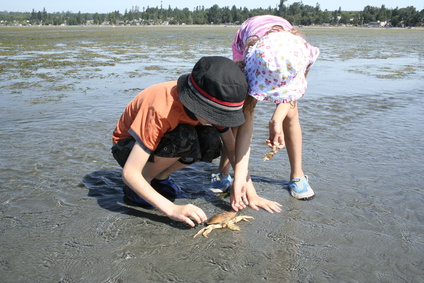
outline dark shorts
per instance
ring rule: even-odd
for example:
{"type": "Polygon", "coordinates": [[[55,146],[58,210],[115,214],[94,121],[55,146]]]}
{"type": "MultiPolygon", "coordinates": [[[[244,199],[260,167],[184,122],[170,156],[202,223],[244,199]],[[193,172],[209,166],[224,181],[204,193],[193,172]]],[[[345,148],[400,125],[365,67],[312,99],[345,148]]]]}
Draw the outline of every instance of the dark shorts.
{"type": "MultiPolygon", "coordinates": [[[[161,140],[157,148],[150,156],[149,161],[154,162],[154,156],[171,158],[180,157],[179,162],[186,164],[191,164],[198,161],[210,162],[214,159],[220,156],[222,144],[218,131],[214,128],[210,126],[193,126],[185,124],[181,124],[172,131],[165,134],[161,140]]],[[[136,141],[133,137],[129,137],[120,141],[112,146],[111,150],[114,157],[121,166],[123,167],[136,141]]]]}

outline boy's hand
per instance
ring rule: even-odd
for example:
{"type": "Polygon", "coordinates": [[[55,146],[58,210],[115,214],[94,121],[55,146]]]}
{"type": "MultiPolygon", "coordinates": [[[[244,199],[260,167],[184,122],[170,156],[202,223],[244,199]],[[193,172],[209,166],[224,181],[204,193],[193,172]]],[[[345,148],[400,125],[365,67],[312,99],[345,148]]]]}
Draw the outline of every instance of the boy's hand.
{"type": "Polygon", "coordinates": [[[171,214],[168,215],[168,217],[174,220],[185,223],[192,227],[195,227],[195,223],[193,221],[197,222],[199,225],[207,220],[207,217],[203,210],[196,206],[191,204],[186,204],[188,205],[174,205],[173,210],[172,208],[171,214]]]}
{"type": "Polygon", "coordinates": [[[249,203],[246,193],[246,184],[240,188],[241,187],[237,185],[236,179],[235,181],[234,179],[233,188],[231,192],[230,203],[233,209],[233,210],[238,211],[244,209],[249,203]]]}

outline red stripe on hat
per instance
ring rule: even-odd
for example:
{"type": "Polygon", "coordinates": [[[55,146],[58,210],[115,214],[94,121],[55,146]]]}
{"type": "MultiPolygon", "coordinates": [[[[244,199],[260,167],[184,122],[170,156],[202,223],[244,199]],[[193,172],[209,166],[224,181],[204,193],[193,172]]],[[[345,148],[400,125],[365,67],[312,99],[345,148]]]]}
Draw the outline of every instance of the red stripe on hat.
{"type": "Polygon", "coordinates": [[[199,92],[207,98],[219,104],[227,106],[235,107],[240,106],[244,104],[244,100],[240,102],[228,102],[217,99],[217,98],[210,95],[198,86],[194,80],[192,74],[190,74],[190,80],[191,82],[198,92],[199,92]]]}

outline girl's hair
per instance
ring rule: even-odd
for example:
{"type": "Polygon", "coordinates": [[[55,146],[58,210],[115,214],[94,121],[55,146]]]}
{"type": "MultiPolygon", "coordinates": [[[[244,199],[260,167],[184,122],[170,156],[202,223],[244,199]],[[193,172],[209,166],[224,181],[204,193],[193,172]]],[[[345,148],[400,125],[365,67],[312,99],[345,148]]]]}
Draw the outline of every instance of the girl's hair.
{"type": "MultiPolygon", "coordinates": [[[[248,111],[251,113],[253,113],[255,107],[257,102],[257,99],[247,94],[245,102],[243,106],[243,111],[248,111]]],[[[244,61],[236,61],[235,63],[239,66],[242,71],[244,72],[245,65],[246,65],[244,61]]]]}
{"type": "Polygon", "coordinates": [[[243,108],[243,111],[250,111],[248,112],[253,113],[257,102],[257,99],[249,95],[247,95],[243,108]]]}

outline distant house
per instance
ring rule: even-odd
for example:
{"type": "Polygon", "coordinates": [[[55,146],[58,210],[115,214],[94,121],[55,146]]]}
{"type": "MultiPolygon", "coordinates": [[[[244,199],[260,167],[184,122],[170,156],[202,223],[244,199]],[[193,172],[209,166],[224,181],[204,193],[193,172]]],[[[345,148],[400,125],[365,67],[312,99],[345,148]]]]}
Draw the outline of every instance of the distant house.
{"type": "Polygon", "coordinates": [[[384,27],[388,24],[387,23],[386,21],[380,22],[382,21],[377,21],[375,22],[371,22],[365,25],[367,27],[373,28],[384,27]]]}

